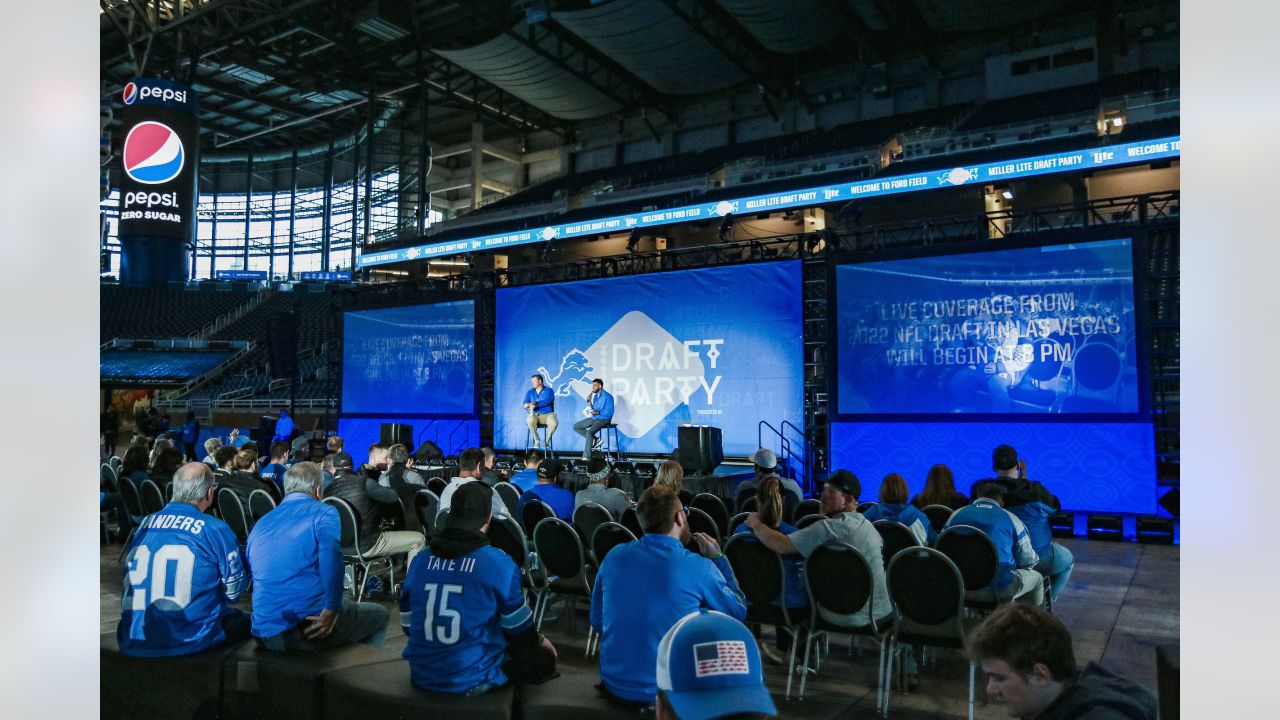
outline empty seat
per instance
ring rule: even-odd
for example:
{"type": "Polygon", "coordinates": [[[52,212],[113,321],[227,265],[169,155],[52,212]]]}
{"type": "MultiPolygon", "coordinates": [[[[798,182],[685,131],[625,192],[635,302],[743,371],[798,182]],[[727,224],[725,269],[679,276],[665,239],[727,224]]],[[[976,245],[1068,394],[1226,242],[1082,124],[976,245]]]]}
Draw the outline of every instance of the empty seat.
{"type": "Polygon", "coordinates": [[[603,698],[595,686],[599,681],[597,672],[567,671],[560,667],[560,677],[539,685],[522,686],[518,694],[519,715],[524,720],[613,720],[619,713],[618,706],[603,698]]]}
{"type": "Polygon", "coordinates": [[[226,716],[221,706],[224,661],[241,647],[253,647],[253,642],[216,648],[205,652],[184,656],[160,658],[143,658],[124,655],[119,649],[116,634],[113,630],[100,636],[100,715],[104,718],[128,717],[167,719],[217,718],[226,716]]]}
{"type": "Polygon", "coordinates": [[[376,718],[380,720],[456,720],[463,717],[469,720],[508,720],[512,718],[516,692],[512,685],[473,696],[429,692],[411,686],[409,665],[405,660],[398,660],[336,670],[325,676],[324,691],[325,718],[376,718]]]}
{"type": "Polygon", "coordinates": [[[356,717],[344,714],[333,715],[322,710],[322,687],[328,674],[340,670],[372,664],[384,664],[394,661],[404,664],[400,657],[407,640],[401,635],[380,648],[365,644],[353,644],[325,650],[282,652],[259,650],[255,641],[242,647],[228,659],[226,667],[227,679],[224,703],[230,717],[255,718],[289,718],[293,720],[310,720],[325,717],[356,717]]]}

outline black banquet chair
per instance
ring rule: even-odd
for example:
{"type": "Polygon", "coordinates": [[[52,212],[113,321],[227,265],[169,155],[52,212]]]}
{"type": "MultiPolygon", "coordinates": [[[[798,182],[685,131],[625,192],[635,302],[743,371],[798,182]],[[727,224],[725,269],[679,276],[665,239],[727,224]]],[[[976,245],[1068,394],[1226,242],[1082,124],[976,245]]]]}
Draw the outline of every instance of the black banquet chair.
{"type": "Polygon", "coordinates": [[[730,515],[722,500],[715,495],[708,493],[699,493],[693,497],[692,507],[706,513],[716,524],[720,531],[720,536],[728,536],[730,515]]]}
{"type": "MultiPolygon", "coordinates": [[[[574,511],[572,519],[575,527],[589,552],[591,548],[591,540],[596,529],[602,524],[614,520],[608,509],[597,503],[591,502],[585,502],[574,511]]],[[[590,553],[591,554],[594,560],[594,553],[590,553]]]]}
{"type": "Polygon", "coordinates": [[[264,516],[276,507],[276,501],[269,493],[261,489],[255,489],[250,493],[249,500],[249,512],[251,525],[256,523],[264,516]]]}
{"type": "Polygon", "coordinates": [[[643,529],[640,524],[636,510],[634,505],[625,510],[620,518],[619,523],[632,533],[634,537],[638,538],[644,534],[643,529]]]}
{"type": "Polygon", "coordinates": [[[886,567],[896,553],[906,548],[918,546],[917,538],[906,526],[899,522],[890,520],[878,520],[873,523],[882,540],[882,547],[883,561],[886,567]]]}
{"type": "Polygon", "coordinates": [[[998,554],[992,541],[978,528],[966,525],[955,525],[942,531],[934,547],[951,560],[960,572],[965,587],[965,606],[981,612],[993,610],[1003,602],[1008,602],[1011,598],[1000,594],[992,588],[999,571],[998,554]]]}
{"type": "Polygon", "coordinates": [[[248,518],[241,500],[234,490],[228,487],[223,487],[218,490],[216,502],[220,515],[232,530],[241,546],[245,545],[249,531],[248,518]]]}
{"type": "MultiPolygon", "coordinates": [[[[856,549],[845,543],[821,546],[806,559],[804,578],[812,609],[809,634],[802,668],[810,667],[809,658],[819,633],[824,631],[869,637],[876,642],[879,650],[877,700],[877,708],[883,708],[883,695],[887,686],[887,673],[886,653],[891,625],[877,626],[875,619],[887,616],[891,608],[887,607],[878,608],[874,606],[873,577],[866,561],[856,549]],[[869,603],[870,624],[862,626],[846,626],[829,621],[822,616],[821,609],[836,615],[852,615],[869,603]]],[[[803,699],[808,674],[803,668],[798,697],[803,699]]]]}
{"type": "Polygon", "coordinates": [[[165,504],[164,494],[159,487],[154,481],[148,479],[142,481],[139,488],[144,514],[149,515],[158,512],[164,508],[165,504]]]}
{"type": "Polygon", "coordinates": [[[945,524],[954,512],[950,507],[938,504],[930,504],[922,508],[922,511],[928,519],[935,533],[941,533],[945,524]]]}
{"type": "Polygon", "coordinates": [[[794,514],[794,524],[811,515],[821,515],[821,501],[811,498],[802,501],[797,505],[794,514]]]}
{"type": "Polygon", "coordinates": [[[605,522],[598,526],[592,534],[591,543],[591,548],[598,566],[602,565],[607,554],[618,546],[634,541],[636,538],[627,528],[616,522],[605,522]]]}
{"type": "MultiPolygon", "coordinates": [[[[536,627],[540,630],[543,617],[550,602],[552,593],[568,597],[575,602],[580,597],[590,600],[594,576],[593,572],[586,562],[585,551],[581,540],[572,525],[552,516],[540,520],[534,529],[533,540],[540,564],[548,576],[546,584],[541,587],[535,611],[536,627]]],[[[596,638],[594,628],[589,628],[586,652],[586,658],[591,656],[596,638]]]]}
{"type": "Polygon", "coordinates": [[[359,581],[355,593],[356,603],[362,600],[369,573],[377,567],[385,567],[389,573],[389,580],[386,587],[394,590],[395,586],[394,564],[391,556],[365,559],[359,545],[359,518],[350,504],[338,497],[329,497],[321,501],[333,506],[338,510],[340,522],[340,547],[345,561],[353,565],[358,572],[359,581]]]}
{"type": "Polygon", "coordinates": [[[792,640],[788,657],[788,676],[785,697],[790,699],[800,635],[810,615],[808,608],[788,608],[782,603],[774,604],[785,596],[786,589],[785,580],[786,576],[782,558],[767,547],[753,538],[741,535],[730,539],[724,546],[724,553],[732,568],[741,590],[746,597],[747,615],[745,622],[774,626],[778,632],[787,632],[792,640]]]}
{"type": "Polygon", "coordinates": [[[705,512],[695,507],[686,508],[688,516],[690,531],[696,533],[700,532],[708,534],[718,542],[723,542],[723,536],[720,528],[712,517],[705,512]]]}

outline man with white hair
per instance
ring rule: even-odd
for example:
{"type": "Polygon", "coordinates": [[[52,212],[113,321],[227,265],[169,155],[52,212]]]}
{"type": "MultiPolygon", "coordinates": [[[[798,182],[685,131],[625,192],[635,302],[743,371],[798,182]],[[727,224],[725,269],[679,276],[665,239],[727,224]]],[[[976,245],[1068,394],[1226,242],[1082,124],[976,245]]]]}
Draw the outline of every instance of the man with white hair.
{"type": "Polygon", "coordinates": [[[207,439],[204,443],[204,448],[207,455],[203,458],[202,462],[208,465],[215,470],[219,467],[214,456],[218,449],[222,447],[221,439],[215,436],[207,439]]]}
{"type": "Polygon", "coordinates": [[[202,462],[191,462],[179,467],[172,480],[172,500],[161,510],[143,519],[131,544],[126,564],[121,620],[117,630],[118,645],[125,655],[152,657],[184,655],[203,651],[225,643],[241,642],[249,637],[249,623],[246,614],[231,607],[245,589],[246,577],[235,535],[225,522],[204,513],[214,502],[217,486],[212,470],[202,462]]]}
{"type": "Polygon", "coordinates": [[[383,645],[389,614],[382,604],[350,601],[343,598],[343,559],[340,547],[340,521],[337,508],[319,502],[322,492],[322,472],[313,462],[300,462],[286,470],[283,489],[285,494],[279,506],[260,519],[249,535],[246,552],[255,585],[251,631],[263,648],[274,651],[319,649],[355,642],[383,645]]]}

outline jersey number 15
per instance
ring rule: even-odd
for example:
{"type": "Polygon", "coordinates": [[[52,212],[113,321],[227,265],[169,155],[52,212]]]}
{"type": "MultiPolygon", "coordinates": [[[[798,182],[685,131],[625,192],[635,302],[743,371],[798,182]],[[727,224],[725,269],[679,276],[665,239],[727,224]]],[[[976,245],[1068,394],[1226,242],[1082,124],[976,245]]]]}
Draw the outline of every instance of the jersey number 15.
{"type": "Polygon", "coordinates": [[[435,642],[445,645],[456,644],[460,638],[460,625],[461,615],[458,610],[448,606],[452,595],[462,593],[463,586],[456,584],[427,583],[424,588],[426,595],[424,629],[424,634],[426,642],[435,642]],[[437,620],[443,621],[437,628],[437,620]],[[440,605],[437,611],[437,598],[440,605]]]}

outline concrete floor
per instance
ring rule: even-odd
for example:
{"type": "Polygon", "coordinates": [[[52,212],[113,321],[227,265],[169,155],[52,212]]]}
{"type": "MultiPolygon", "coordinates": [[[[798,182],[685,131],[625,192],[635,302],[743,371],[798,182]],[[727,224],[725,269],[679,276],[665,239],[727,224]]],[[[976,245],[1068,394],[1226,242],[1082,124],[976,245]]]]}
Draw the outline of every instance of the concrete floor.
{"type": "MultiPolygon", "coordinates": [[[[1075,557],[1075,569],[1070,583],[1053,609],[1072,633],[1078,662],[1096,661],[1147,686],[1154,694],[1156,687],[1155,646],[1179,643],[1179,548],[1074,539],[1065,541],[1075,557]]],[[[810,678],[804,700],[784,701],[785,668],[766,664],[766,681],[777,702],[781,717],[825,720],[874,716],[876,659],[875,649],[861,640],[850,656],[846,637],[836,636],[831,640],[831,653],[818,674],[810,678]]],[[[967,664],[960,652],[944,650],[937,653],[936,665],[920,668],[918,690],[908,693],[894,689],[890,715],[897,718],[967,718],[967,664]]],[[[562,668],[594,669],[596,660],[585,660],[586,603],[579,603],[574,635],[568,635],[566,618],[543,627],[558,648],[562,668]]],[[[101,630],[114,631],[119,619],[122,567],[117,558],[121,546],[112,545],[101,548],[101,630]]],[[[981,672],[976,680],[976,718],[1005,718],[1000,706],[985,704],[981,672]]],[[[388,638],[402,634],[393,604],[386,601],[392,615],[388,638]]],[[[248,610],[248,599],[241,603],[248,610]]]]}

